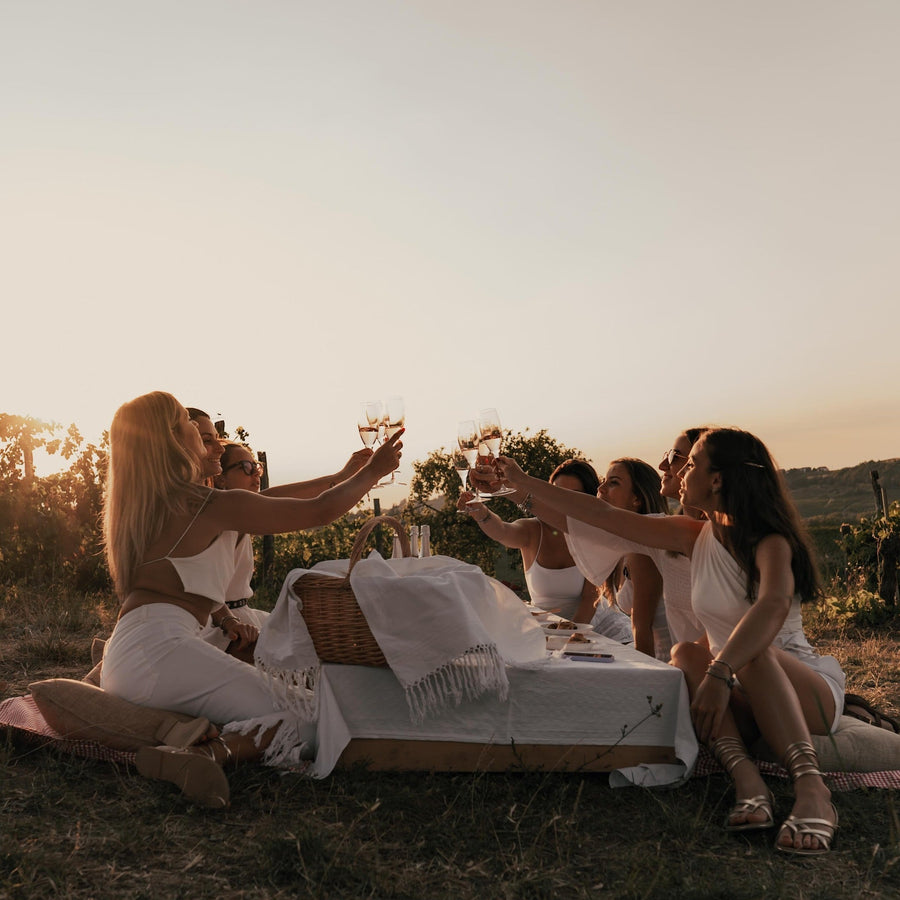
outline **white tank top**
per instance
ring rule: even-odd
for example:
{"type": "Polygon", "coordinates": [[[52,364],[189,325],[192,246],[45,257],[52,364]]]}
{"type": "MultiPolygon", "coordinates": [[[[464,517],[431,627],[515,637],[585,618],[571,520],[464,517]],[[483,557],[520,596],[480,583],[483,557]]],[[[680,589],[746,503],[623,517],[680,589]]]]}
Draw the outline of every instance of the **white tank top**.
{"type": "Polygon", "coordinates": [[[537,561],[543,539],[543,525],[541,525],[541,536],[535,558],[530,568],[524,572],[527,588],[533,604],[542,609],[555,609],[564,618],[572,620],[579,607],[584,584],[584,577],[575,565],[559,569],[551,569],[540,565],[537,561]]]}

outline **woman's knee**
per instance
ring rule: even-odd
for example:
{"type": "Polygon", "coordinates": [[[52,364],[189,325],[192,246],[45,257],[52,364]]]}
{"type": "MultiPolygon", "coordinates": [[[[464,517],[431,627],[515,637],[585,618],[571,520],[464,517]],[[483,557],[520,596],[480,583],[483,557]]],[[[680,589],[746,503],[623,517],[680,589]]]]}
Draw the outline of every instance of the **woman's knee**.
{"type": "Polygon", "coordinates": [[[708,650],[701,645],[691,642],[678,642],[671,649],[671,664],[685,672],[703,670],[707,668],[712,658],[708,650]]]}

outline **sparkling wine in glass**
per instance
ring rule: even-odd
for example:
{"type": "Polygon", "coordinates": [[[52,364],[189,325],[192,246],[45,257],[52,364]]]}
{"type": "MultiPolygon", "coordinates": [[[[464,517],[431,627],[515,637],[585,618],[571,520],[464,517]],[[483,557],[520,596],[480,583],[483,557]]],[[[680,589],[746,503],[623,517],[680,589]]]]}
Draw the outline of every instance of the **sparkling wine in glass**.
{"type": "Polygon", "coordinates": [[[502,429],[498,412],[495,408],[480,410],[478,417],[479,432],[482,442],[486,444],[491,454],[494,458],[499,456],[502,443],[502,429]]]}
{"type": "Polygon", "coordinates": [[[361,440],[366,448],[371,448],[377,442],[382,414],[382,401],[368,401],[361,404],[358,419],[358,428],[361,440]]]}
{"type": "MultiPolygon", "coordinates": [[[[382,424],[384,431],[384,440],[390,439],[405,426],[405,404],[402,397],[396,395],[390,397],[383,402],[383,411],[382,424]]],[[[382,483],[389,484],[396,483],[395,472],[392,472],[389,480],[382,483]]]]}
{"type": "MultiPolygon", "coordinates": [[[[487,458],[479,460],[480,465],[491,465],[494,460],[499,457],[502,445],[502,428],[498,411],[494,408],[487,408],[479,411],[477,419],[478,429],[480,438],[479,453],[487,458]]],[[[491,496],[501,496],[514,493],[510,487],[500,487],[491,494],[491,496]]]]}
{"type": "Polygon", "coordinates": [[[467,485],[470,466],[465,454],[461,451],[454,451],[452,454],[452,463],[455,470],[462,483],[462,490],[464,493],[468,489],[467,485]]]}
{"type": "MultiPolygon", "coordinates": [[[[468,464],[469,469],[475,468],[478,460],[480,439],[478,428],[474,419],[469,420],[463,420],[459,422],[457,435],[458,445],[468,464]]],[[[481,499],[485,496],[473,485],[473,490],[477,499],[481,499]]]]}

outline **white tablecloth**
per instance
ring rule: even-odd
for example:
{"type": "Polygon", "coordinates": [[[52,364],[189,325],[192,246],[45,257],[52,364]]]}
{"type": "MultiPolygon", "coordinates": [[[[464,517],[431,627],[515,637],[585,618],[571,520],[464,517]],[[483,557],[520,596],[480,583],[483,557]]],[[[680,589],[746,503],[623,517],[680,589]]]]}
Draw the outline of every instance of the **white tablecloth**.
{"type": "Polygon", "coordinates": [[[509,696],[505,703],[492,694],[447,710],[413,726],[403,690],[390,669],[329,665],[323,666],[320,684],[317,755],[310,774],[322,778],[330,774],[347,744],[354,738],[469,742],[476,743],[610,746],[616,744],[674,747],[679,765],[643,765],[610,773],[611,785],[672,785],[690,776],[699,750],[690,720],[688,694],[681,671],[620,644],[600,637],[601,649],[616,655],[613,663],[581,662],[555,657],[508,669],[509,696]],[[650,711],[659,705],[658,716],[650,711]]]}

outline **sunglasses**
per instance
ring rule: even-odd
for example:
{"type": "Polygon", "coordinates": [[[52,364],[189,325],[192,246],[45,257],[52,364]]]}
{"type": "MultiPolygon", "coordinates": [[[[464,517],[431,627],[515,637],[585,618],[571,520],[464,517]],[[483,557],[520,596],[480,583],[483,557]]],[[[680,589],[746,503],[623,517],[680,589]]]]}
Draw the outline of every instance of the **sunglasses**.
{"type": "Polygon", "coordinates": [[[223,469],[223,474],[235,468],[241,468],[244,474],[248,476],[257,475],[261,476],[264,470],[263,464],[257,461],[253,461],[245,459],[230,465],[223,469]]]}
{"type": "Polygon", "coordinates": [[[667,462],[670,467],[674,464],[675,460],[679,458],[687,460],[688,456],[679,452],[675,448],[668,450],[663,457],[667,462]]]}

